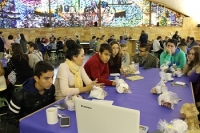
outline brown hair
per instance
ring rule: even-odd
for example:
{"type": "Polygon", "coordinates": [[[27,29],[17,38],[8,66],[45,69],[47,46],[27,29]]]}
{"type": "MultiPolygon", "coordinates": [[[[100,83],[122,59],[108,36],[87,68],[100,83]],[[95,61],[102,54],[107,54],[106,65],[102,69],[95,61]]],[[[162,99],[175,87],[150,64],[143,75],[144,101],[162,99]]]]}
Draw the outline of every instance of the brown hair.
{"type": "MultiPolygon", "coordinates": [[[[121,52],[119,43],[116,41],[114,40],[109,43],[109,44],[112,48],[112,45],[117,44],[119,47],[119,51],[116,56],[117,60],[118,58],[118,63],[121,59],[121,52]]],[[[112,52],[111,54],[111,58],[110,56],[109,64],[112,66],[114,64],[113,59],[112,52]]]]}
{"type": "Polygon", "coordinates": [[[189,50],[193,49],[195,52],[194,56],[195,56],[193,61],[192,62],[193,67],[199,63],[200,61],[200,47],[196,46],[197,47],[193,47],[189,50]]]}
{"type": "Polygon", "coordinates": [[[125,44],[120,44],[120,46],[121,48],[126,47],[128,46],[125,44]]]}
{"type": "Polygon", "coordinates": [[[1,61],[0,62],[0,76],[3,76],[5,72],[1,61]]]}
{"type": "Polygon", "coordinates": [[[25,53],[24,55],[21,45],[18,43],[12,43],[11,46],[12,44],[12,49],[13,55],[12,56],[14,57],[19,56],[20,57],[20,61],[22,57],[23,58],[27,61],[28,61],[28,55],[27,57],[25,53]]]}

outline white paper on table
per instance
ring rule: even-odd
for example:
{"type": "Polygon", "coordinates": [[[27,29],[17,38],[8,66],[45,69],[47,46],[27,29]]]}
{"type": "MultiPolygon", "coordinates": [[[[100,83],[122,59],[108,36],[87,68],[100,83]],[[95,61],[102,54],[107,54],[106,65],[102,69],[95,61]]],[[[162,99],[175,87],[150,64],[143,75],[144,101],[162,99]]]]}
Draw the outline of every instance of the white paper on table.
{"type": "Polygon", "coordinates": [[[132,74],[140,74],[139,70],[134,73],[132,74]]]}
{"type": "Polygon", "coordinates": [[[114,101],[106,100],[100,100],[94,99],[91,101],[101,103],[103,104],[112,105],[114,101]]]}
{"type": "Polygon", "coordinates": [[[175,84],[178,85],[185,85],[187,83],[176,81],[175,84]]]}
{"type": "Polygon", "coordinates": [[[120,76],[120,73],[110,73],[110,76],[120,76]]]}

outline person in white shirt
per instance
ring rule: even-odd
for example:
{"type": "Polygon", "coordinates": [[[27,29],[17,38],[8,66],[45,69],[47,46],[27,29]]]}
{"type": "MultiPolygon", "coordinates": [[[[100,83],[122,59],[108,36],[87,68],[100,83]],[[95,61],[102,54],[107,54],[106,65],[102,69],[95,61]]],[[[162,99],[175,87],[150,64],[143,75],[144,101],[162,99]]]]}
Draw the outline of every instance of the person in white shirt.
{"type": "Polygon", "coordinates": [[[17,38],[15,39],[15,43],[19,43],[20,45],[21,36],[20,38],[20,33],[17,33],[17,38]]]}
{"type": "Polygon", "coordinates": [[[153,42],[153,50],[156,56],[159,58],[160,54],[163,52],[163,48],[160,46],[160,42],[159,41],[163,38],[160,36],[158,36],[156,41],[155,39],[153,42]]]}

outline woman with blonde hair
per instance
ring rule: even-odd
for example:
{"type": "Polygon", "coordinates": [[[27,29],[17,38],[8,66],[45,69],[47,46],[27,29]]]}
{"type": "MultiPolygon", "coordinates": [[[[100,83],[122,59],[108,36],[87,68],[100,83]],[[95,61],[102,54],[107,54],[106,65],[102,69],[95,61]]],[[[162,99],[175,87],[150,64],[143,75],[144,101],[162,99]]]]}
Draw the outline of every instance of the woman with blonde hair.
{"type": "Polygon", "coordinates": [[[183,69],[183,73],[186,74],[188,75],[186,76],[190,76],[193,71],[197,69],[196,68],[200,65],[200,47],[192,47],[188,53],[187,56],[187,62],[184,67],[183,69]]]}

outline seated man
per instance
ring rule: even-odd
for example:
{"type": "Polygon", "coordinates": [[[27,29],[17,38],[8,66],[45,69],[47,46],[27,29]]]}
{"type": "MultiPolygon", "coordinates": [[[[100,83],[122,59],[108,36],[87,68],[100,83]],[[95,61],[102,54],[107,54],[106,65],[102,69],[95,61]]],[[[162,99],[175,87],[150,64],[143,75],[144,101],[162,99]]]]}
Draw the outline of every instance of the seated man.
{"type": "Polygon", "coordinates": [[[100,45],[99,53],[96,54],[89,59],[84,66],[86,72],[92,81],[93,80],[98,79],[98,83],[105,83],[105,85],[110,85],[111,87],[111,85],[115,86],[116,84],[115,82],[108,80],[107,79],[109,75],[109,69],[108,62],[110,58],[112,51],[111,46],[108,44],[104,43],[100,45]]]}
{"type": "Polygon", "coordinates": [[[128,48],[126,44],[121,44],[120,47],[121,47],[122,61],[122,67],[125,66],[129,65],[130,63],[130,57],[128,51],[127,53],[128,48]]]}
{"type": "Polygon", "coordinates": [[[139,53],[138,53],[133,56],[133,60],[135,63],[139,63],[140,68],[141,67],[148,68],[156,68],[158,63],[157,62],[158,58],[157,60],[157,57],[150,53],[149,52],[149,46],[145,44],[141,44],[139,48],[139,53]]]}
{"type": "Polygon", "coordinates": [[[14,92],[12,98],[10,102],[9,109],[7,113],[7,121],[12,125],[10,126],[14,125],[19,128],[19,120],[23,117],[34,112],[35,111],[40,109],[54,102],[55,100],[55,95],[54,97],[55,92],[55,88],[53,84],[54,68],[49,64],[43,61],[40,61],[36,64],[35,69],[34,76],[26,81],[24,82],[23,87],[22,89],[16,92],[14,92]]]}
{"type": "Polygon", "coordinates": [[[185,64],[186,64],[186,57],[184,52],[182,51],[181,50],[181,49],[177,47],[177,40],[173,39],[169,39],[167,44],[166,51],[162,52],[161,56],[160,57],[160,65],[164,64],[169,62],[169,64],[170,62],[169,67],[173,65],[174,64],[176,64],[176,68],[180,68],[183,69],[185,64]]]}

